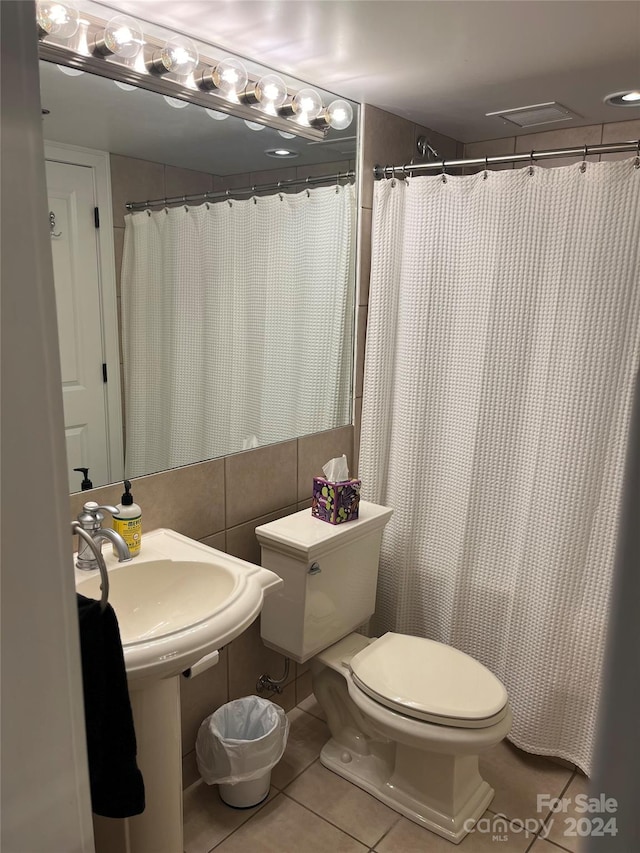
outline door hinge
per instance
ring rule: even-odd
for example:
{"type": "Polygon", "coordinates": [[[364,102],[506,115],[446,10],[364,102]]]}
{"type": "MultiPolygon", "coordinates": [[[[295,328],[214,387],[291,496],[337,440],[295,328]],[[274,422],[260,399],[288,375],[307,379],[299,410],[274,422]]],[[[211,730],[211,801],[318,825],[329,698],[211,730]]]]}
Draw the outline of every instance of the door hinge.
{"type": "Polygon", "coordinates": [[[100,228],[100,222],[99,209],[98,207],[94,207],[94,220],[95,228],[98,229],[100,228]]]}
{"type": "Polygon", "coordinates": [[[103,362],[102,366],[102,370],[103,382],[107,383],[108,380],[107,375],[107,364],[103,362]]]}

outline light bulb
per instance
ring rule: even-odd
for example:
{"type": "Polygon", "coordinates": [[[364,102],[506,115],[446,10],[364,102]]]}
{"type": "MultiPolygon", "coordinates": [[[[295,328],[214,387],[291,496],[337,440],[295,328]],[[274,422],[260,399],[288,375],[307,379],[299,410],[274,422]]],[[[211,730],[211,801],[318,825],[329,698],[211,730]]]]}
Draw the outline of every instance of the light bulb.
{"type": "Polygon", "coordinates": [[[238,102],[238,93],[244,90],[248,79],[248,73],[242,62],[233,58],[227,58],[208,70],[203,72],[198,83],[199,87],[206,90],[217,89],[226,99],[238,102]]]}
{"type": "Polygon", "coordinates": [[[640,101],[640,91],[632,91],[622,96],[622,100],[627,102],[640,101]]]}
{"type": "Polygon", "coordinates": [[[213,119],[219,121],[225,120],[225,119],[229,118],[229,114],[205,108],[205,111],[208,116],[213,119]]]}
{"type": "Polygon", "coordinates": [[[138,87],[134,85],[126,83],[122,81],[118,81],[114,80],[114,84],[119,88],[124,91],[135,91],[138,87]]]}
{"type": "Polygon", "coordinates": [[[243,103],[256,104],[263,110],[275,116],[278,108],[282,106],[287,96],[287,88],[283,79],[276,75],[266,75],[259,80],[255,85],[248,86],[243,93],[239,95],[239,100],[243,103]]]}
{"type": "Polygon", "coordinates": [[[164,95],[163,97],[167,104],[176,109],[181,109],[189,106],[189,102],[181,99],[171,97],[171,96],[164,95]]]}
{"type": "Polygon", "coordinates": [[[285,82],[278,75],[266,75],[259,80],[255,88],[255,93],[259,104],[267,111],[269,108],[276,109],[283,104],[287,96],[287,88],[285,82]]]}
{"type": "Polygon", "coordinates": [[[310,88],[306,88],[299,91],[292,100],[291,105],[292,114],[296,116],[298,121],[303,124],[308,124],[319,115],[323,108],[323,104],[322,99],[318,92],[310,88]]]}
{"type": "Polygon", "coordinates": [[[245,120],[244,121],[245,125],[250,129],[256,131],[260,131],[265,129],[265,125],[245,120]]]}
{"type": "Polygon", "coordinates": [[[92,49],[94,53],[105,56],[116,55],[124,59],[131,59],[137,56],[144,43],[144,39],[140,24],[132,18],[124,15],[117,15],[108,22],[101,37],[97,38],[92,49]]]}
{"type": "Polygon", "coordinates": [[[79,13],[71,3],[50,2],[50,0],[38,0],[36,11],[36,18],[40,38],[50,35],[60,38],[70,38],[77,32],[79,24],[79,13]]]}
{"type": "Polygon", "coordinates": [[[338,99],[329,104],[326,113],[329,126],[337,130],[344,130],[351,124],[353,117],[353,110],[350,104],[346,100],[338,99]]]}
{"type": "Polygon", "coordinates": [[[279,130],[278,133],[280,136],[286,139],[294,139],[296,136],[296,134],[289,133],[282,131],[279,130]]]}
{"type": "Polygon", "coordinates": [[[193,41],[187,37],[177,36],[168,41],[162,49],[155,52],[149,66],[150,70],[160,74],[171,73],[181,76],[186,76],[193,72],[199,62],[199,53],[193,41]]]}

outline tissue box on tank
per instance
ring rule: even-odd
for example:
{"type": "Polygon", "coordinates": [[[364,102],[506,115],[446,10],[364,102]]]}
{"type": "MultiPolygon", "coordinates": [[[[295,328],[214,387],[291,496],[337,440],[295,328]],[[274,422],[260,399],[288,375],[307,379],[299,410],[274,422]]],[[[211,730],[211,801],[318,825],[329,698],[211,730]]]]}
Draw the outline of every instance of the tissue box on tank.
{"type": "Polygon", "coordinates": [[[358,519],[361,481],[357,478],[341,482],[333,482],[316,476],[313,481],[312,516],[332,524],[336,524],[358,519]]]}

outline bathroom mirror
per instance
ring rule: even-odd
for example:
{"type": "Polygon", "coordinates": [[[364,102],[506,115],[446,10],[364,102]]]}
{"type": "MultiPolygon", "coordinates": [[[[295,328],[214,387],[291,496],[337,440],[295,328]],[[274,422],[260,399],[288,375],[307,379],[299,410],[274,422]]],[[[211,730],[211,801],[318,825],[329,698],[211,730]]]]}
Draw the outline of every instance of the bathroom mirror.
{"type": "MultiPolygon", "coordinates": [[[[330,130],[323,141],[288,135],[265,125],[248,126],[245,120],[78,69],[40,61],[41,96],[62,365],[70,491],[79,491],[83,477],[75,468],[87,468],[94,487],[350,423],[355,273],[355,170],[358,124],[357,104],[352,124],[343,131],[330,130]],[[124,203],[185,196],[185,201],[128,213],[124,203]],[[218,219],[215,236],[200,237],[208,216],[218,219]]],[[[336,96],[321,92],[326,102],[336,96]]]]}

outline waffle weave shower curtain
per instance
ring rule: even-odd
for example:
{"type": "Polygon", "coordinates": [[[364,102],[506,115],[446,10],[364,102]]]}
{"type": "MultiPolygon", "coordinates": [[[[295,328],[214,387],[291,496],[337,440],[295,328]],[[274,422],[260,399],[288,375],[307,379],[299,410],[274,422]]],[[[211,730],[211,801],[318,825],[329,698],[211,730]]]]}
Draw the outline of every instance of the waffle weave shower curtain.
{"type": "Polygon", "coordinates": [[[375,184],[373,257],[365,369],[360,466],[364,497],[395,509],[383,540],[375,631],[396,630],[442,641],[473,655],[493,671],[507,687],[515,716],[510,739],[526,750],[565,758],[589,773],[594,739],[633,383],[638,366],[640,306],[640,171],[631,160],[554,168],[481,173],[469,176],[423,177],[375,184]]]}
{"type": "Polygon", "coordinates": [[[129,478],[339,426],[349,422],[351,402],[352,291],[350,287],[354,212],[354,187],[333,185],[294,194],[279,194],[251,199],[127,215],[122,276],[122,302],[126,430],[126,471],[129,478]]]}

